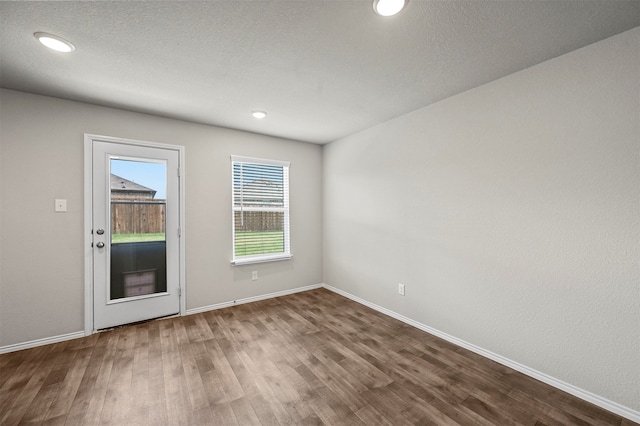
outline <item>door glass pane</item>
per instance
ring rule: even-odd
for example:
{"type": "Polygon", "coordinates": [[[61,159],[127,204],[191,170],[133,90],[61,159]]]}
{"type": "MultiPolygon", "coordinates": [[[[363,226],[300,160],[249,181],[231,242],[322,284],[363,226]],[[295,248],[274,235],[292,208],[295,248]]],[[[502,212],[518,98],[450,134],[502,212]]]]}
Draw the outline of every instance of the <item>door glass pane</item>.
{"type": "Polygon", "coordinates": [[[166,264],[165,216],[166,212],[166,163],[140,160],[119,159],[111,158],[110,164],[111,245],[110,286],[110,300],[160,293],[167,291],[166,264]]]}

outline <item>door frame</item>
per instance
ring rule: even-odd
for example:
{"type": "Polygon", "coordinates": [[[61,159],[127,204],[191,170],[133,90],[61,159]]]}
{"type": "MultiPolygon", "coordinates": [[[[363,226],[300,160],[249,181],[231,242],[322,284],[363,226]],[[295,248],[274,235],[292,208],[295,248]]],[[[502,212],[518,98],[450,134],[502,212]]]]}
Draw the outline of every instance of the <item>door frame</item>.
{"type": "Polygon", "coordinates": [[[84,330],[85,336],[91,335],[96,331],[94,326],[93,261],[92,233],[93,219],[93,141],[153,148],[158,148],[178,151],[178,155],[179,179],[179,201],[178,199],[180,236],[178,240],[179,248],[179,291],[180,297],[179,306],[180,310],[179,315],[184,316],[186,312],[186,282],[185,259],[185,191],[184,182],[185,170],[184,166],[185,148],[182,146],[122,138],[84,133],[84,140],[84,258],[84,330]]]}

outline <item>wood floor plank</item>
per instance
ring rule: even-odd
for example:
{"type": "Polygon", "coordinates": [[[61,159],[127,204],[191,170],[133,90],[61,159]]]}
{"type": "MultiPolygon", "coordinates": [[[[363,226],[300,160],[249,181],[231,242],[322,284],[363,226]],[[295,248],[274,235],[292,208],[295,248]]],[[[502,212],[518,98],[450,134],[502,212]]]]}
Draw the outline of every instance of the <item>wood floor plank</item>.
{"type": "Polygon", "coordinates": [[[355,413],[358,418],[362,420],[364,424],[370,425],[374,424],[382,426],[393,426],[393,423],[389,420],[378,410],[371,405],[368,404],[360,409],[355,413]]]}
{"type": "Polygon", "coordinates": [[[274,371],[270,371],[265,374],[265,379],[272,391],[272,393],[284,408],[293,421],[297,422],[307,417],[313,413],[313,411],[305,402],[292,383],[285,379],[286,377],[274,371]]]}
{"type": "Polygon", "coordinates": [[[407,402],[410,406],[418,420],[416,421],[419,423],[431,423],[441,425],[456,425],[459,424],[431,404],[430,403],[435,397],[428,395],[427,396],[414,394],[409,388],[405,387],[403,383],[392,382],[387,385],[388,389],[396,395],[402,400],[407,402]]]}
{"type": "Polygon", "coordinates": [[[149,406],[149,426],[158,425],[169,425],[169,419],[167,409],[167,404],[163,401],[149,406]]]}
{"type": "MultiPolygon", "coordinates": [[[[30,380],[31,376],[38,368],[42,361],[47,355],[47,347],[40,347],[25,351],[20,351],[12,353],[7,353],[0,357],[0,392],[4,395],[10,395],[14,390],[21,391],[23,387],[30,380]]],[[[2,411],[0,411],[0,416],[2,415],[2,411]]]]}
{"type": "Polygon", "coordinates": [[[90,360],[92,352],[90,348],[86,348],[76,351],[77,355],[67,372],[59,390],[55,400],[52,404],[45,418],[47,420],[55,418],[64,417],[68,414],[79,389],[90,360]]]}
{"type": "Polygon", "coordinates": [[[183,317],[175,317],[117,328],[80,339],[0,355],[0,424],[10,426],[21,424],[60,425],[290,425],[524,425],[528,426],[599,425],[630,426],[632,422],[485,358],[324,289],[320,289],[183,317]]]}
{"type": "Polygon", "coordinates": [[[363,398],[383,412],[386,417],[395,425],[411,425],[416,423],[411,422],[403,413],[410,408],[409,402],[404,401],[391,392],[386,388],[376,388],[368,390],[363,394],[363,398]]]}
{"type": "Polygon", "coordinates": [[[256,385],[240,357],[239,354],[240,349],[237,350],[233,342],[228,341],[226,338],[219,338],[218,341],[219,347],[229,368],[229,374],[232,374],[239,387],[237,395],[231,398],[232,401],[248,395],[255,395],[258,391],[256,385]]]}
{"type": "Polygon", "coordinates": [[[259,394],[249,396],[250,400],[254,408],[258,414],[265,412],[264,404],[267,404],[272,415],[280,424],[289,424],[293,422],[291,415],[288,412],[274,392],[268,381],[266,374],[270,370],[261,370],[257,368],[255,363],[256,359],[250,356],[246,353],[241,353],[240,356],[247,369],[251,374],[259,394]]]}
{"type": "Polygon", "coordinates": [[[259,421],[260,424],[265,425],[276,426],[288,423],[281,423],[278,419],[273,409],[273,405],[269,402],[260,394],[256,394],[247,397],[248,400],[259,421]]]}
{"type": "Polygon", "coordinates": [[[199,349],[195,342],[181,345],[179,349],[182,366],[186,384],[188,391],[188,395],[191,409],[196,410],[196,411],[209,406],[208,396],[206,390],[202,381],[202,377],[198,368],[196,357],[199,349]]]}
{"type": "MultiPolygon", "coordinates": [[[[21,380],[15,380],[14,384],[10,390],[4,390],[0,391],[0,397],[2,401],[0,408],[0,424],[10,424],[19,422],[22,418],[39,392],[43,384],[50,372],[50,366],[44,365],[39,369],[19,369],[16,375],[21,380]]],[[[42,361],[34,361],[35,366],[42,365],[42,361]]],[[[9,374],[9,370],[5,370],[5,374],[9,374]]]]}
{"type": "Polygon", "coordinates": [[[232,409],[239,424],[242,425],[253,425],[260,424],[260,421],[255,413],[251,404],[248,399],[249,398],[244,397],[235,400],[230,403],[232,409]]]}
{"type": "Polygon", "coordinates": [[[360,392],[353,388],[349,382],[343,380],[339,370],[332,369],[322,362],[309,352],[305,358],[305,364],[314,375],[332,392],[337,395],[339,399],[349,406],[351,410],[355,412],[366,404],[366,400],[363,399],[360,392]]]}
{"type": "Polygon", "coordinates": [[[225,403],[217,404],[213,406],[211,410],[212,420],[211,425],[219,425],[238,426],[236,425],[245,426],[239,424],[237,419],[232,408],[231,403],[227,402],[225,403]]]}
{"type": "Polygon", "coordinates": [[[82,421],[78,424],[101,424],[101,415],[107,391],[107,385],[102,386],[94,386],[90,391],[86,397],[88,398],[88,404],[86,404],[86,409],[83,414],[81,411],[74,416],[82,421]]]}
{"type": "Polygon", "coordinates": [[[205,341],[206,348],[214,363],[216,375],[219,380],[223,390],[224,395],[221,395],[220,403],[227,402],[240,398],[244,396],[244,391],[228,360],[222,350],[217,339],[205,341]]]}

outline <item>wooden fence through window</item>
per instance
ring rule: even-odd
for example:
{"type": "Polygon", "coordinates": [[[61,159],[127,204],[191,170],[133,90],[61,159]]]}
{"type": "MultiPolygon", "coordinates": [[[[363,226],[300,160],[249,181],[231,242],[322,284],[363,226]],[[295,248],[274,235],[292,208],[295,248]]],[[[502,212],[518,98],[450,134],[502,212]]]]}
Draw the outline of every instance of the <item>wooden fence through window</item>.
{"type": "Polygon", "coordinates": [[[112,234],[134,234],[165,233],[165,225],[166,200],[150,200],[146,201],[111,201],[112,234]]]}
{"type": "Polygon", "coordinates": [[[244,212],[236,211],[234,215],[235,225],[236,231],[282,231],[284,228],[284,213],[281,212],[255,211],[244,212]]]}

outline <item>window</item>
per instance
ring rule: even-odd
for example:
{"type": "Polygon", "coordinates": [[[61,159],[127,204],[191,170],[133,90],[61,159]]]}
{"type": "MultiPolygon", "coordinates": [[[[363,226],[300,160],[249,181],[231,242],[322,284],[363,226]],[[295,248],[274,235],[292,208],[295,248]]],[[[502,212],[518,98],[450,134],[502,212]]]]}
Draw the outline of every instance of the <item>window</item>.
{"type": "Polygon", "coordinates": [[[233,264],[264,262],[291,258],[290,247],[289,214],[289,162],[232,156],[233,228],[233,264]]]}

